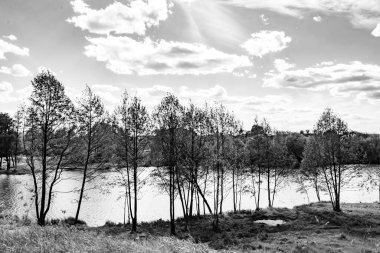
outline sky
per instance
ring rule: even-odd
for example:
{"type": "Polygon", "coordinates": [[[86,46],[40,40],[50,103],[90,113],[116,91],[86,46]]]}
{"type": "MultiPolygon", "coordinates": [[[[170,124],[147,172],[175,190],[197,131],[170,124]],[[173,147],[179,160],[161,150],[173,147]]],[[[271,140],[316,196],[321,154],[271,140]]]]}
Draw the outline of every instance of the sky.
{"type": "Polygon", "coordinates": [[[120,101],[122,93],[127,90],[129,94],[139,96],[151,112],[167,92],[173,92],[185,105],[191,101],[200,106],[222,103],[242,121],[246,130],[251,127],[256,116],[267,119],[276,130],[295,131],[312,129],[324,109],[329,107],[348,123],[350,129],[363,132],[380,133],[380,0],[158,0],[38,0],[34,1],[14,0],[1,0],[0,5],[0,111],[13,114],[20,103],[26,102],[32,89],[31,81],[40,71],[48,69],[65,85],[66,93],[76,102],[87,84],[101,97],[106,108],[111,112],[120,101]]]}

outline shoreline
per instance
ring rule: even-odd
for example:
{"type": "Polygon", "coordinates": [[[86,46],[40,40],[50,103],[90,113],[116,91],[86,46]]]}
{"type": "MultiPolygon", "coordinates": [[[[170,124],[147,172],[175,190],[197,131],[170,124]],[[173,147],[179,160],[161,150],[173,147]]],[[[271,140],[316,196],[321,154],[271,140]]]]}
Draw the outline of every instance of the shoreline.
{"type": "MultiPolygon", "coordinates": [[[[84,225],[73,225],[63,220],[57,220],[42,228],[34,224],[24,225],[12,225],[15,231],[18,226],[23,230],[37,229],[42,232],[52,230],[60,232],[64,231],[75,238],[80,233],[92,236],[94,240],[102,240],[107,237],[110,243],[131,242],[136,242],[147,252],[155,251],[146,245],[166,238],[173,240],[180,245],[193,248],[193,252],[211,252],[215,251],[228,252],[380,252],[380,203],[342,203],[342,212],[333,212],[329,202],[319,202],[298,206],[291,209],[283,208],[262,209],[258,211],[244,210],[237,212],[227,212],[220,215],[220,230],[215,232],[212,228],[212,221],[209,215],[196,216],[186,221],[182,218],[176,219],[176,228],[177,236],[169,237],[170,226],[169,221],[159,220],[148,222],[139,222],[137,234],[131,234],[130,225],[116,224],[108,221],[103,226],[91,227],[84,225]],[[280,220],[284,223],[269,224],[262,221],[275,221],[280,220]]],[[[170,252],[179,252],[177,249],[170,252]]],[[[18,223],[23,223],[22,218],[18,223]]],[[[89,248],[81,248],[82,251],[89,248]]]]}

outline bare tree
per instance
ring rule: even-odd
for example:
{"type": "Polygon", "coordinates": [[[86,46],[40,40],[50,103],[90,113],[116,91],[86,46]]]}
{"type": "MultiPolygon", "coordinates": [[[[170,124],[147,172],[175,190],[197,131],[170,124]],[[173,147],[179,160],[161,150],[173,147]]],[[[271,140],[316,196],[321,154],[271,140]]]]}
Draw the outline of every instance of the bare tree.
{"type": "MultiPolygon", "coordinates": [[[[79,221],[78,220],[81,206],[86,182],[91,176],[95,171],[94,169],[90,174],[88,174],[89,165],[94,154],[96,153],[97,149],[101,148],[104,143],[105,138],[108,138],[104,132],[105,128],[101,125],[105,122],[105,114],[104,107],[101,101],[100,97],[93,93],[90,87],[87,84],[86,87],[81,98],[78,101],[77,116],[78,116],[80,143],[85,147],[84,154],[80,154],[79,158],[83,167],[83,175],[75,218],[75,222],[79,221]]],[[[97,167],[98,169],[103,163],[99,163],[97,167]]]]}
{"type": "Polygon", "coordinates": [[[155,139],[157,144],[156,153],[158,153],[157,157],[159,157],[159,164],[167,169],[167,173],[164,173],[157,171],[165,184],[168,188],[170,203],[170,231],[172,235],[176,235],[175,228],[175,209],[174,207],[176,182],[178,186],[179,174],[178,164],[179,158],[180,130],[182,126],[182,115],[184,110],[177,97],[172,94],[167,94],[167,96],[163,98],[159,106],[155,110],[153,114],[153,118],[157,127],[155,139]],[[168,181],[166,179],[168,175],[168,181]]]}
{"type": "Polygon", "coordinates": [[[33,90],[30,99],[31,105],[27,110],[27,121],[26,146],[27,163],[31,170],[34,184],[35,204],[37,221],[39,225],[45,225],[47,213],[50,209],[52,200],[54,187],[59,180],[65,163],[67,162],[67,157],[70,153],[75,127],[73,116],[73,106],[70,100],[65,94],[64,87],[56,78],[53,74],[48,71],[44,71],[36,76],[32,82],[33,90]]]}
{"type": "Polygon", "coordinates": [[[350,138],[347,124],[335,114],[328,107],[322,114],[320,118],[317,122],[314,129],[315,137],[321,149],[322,162],[321,166],[325,180],[325,183],[329,193],[332,206],[334,211],[340,212],[341,210],[340,203],[341,187],[343,183],[343,173],[349,168],[346,165],[347,159],[349,155],[349,145],[350,138]]]}
{"type": "Polygon", "coordinates": [[[142,164],[146,155],[146,149],[148,145],[149,141],[151,127],[150,123],[150,119],[145,106],[142,104],[140,99],[136,97],[133,97],[129,108],[128,109],[128,113],[129,123],[131,135],[131,155],[130,155],[133,168],[133,195],[134,201],[133,205],[134,209],[131,213],[132,221],[132,232],[136,232],[137,230],[138,190],[140,185],[139,174],[140,174],[138,170],[142,164]]]}

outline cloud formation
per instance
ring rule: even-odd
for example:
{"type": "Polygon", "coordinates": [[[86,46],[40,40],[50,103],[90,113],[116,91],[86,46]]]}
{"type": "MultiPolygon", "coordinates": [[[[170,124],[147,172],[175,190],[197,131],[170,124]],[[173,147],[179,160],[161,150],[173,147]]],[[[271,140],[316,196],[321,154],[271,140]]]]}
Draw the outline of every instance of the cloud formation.
{"type": "Polygon", "coordinates": [[[373,30],[371,34],[375,37],[380,37],[380,23],[378,23],[374,30],[373,30]]]}
{"type": "Polygon", "coordinates": [[[25,67],[21,64],[14,64],[12,67],[8,67],[4,66],[0,67],[0,73],[8,74],[17,77],[25,77],[31,74],[31,72],[25,67]]]}
{"type": "Polygon", "coordinates": [[[5,38],[11,41],[16,41],[17,39],[17,37],[15,35],[11,34],[6,36],[4,34],[3,38],[5,38]]]}
{"type": "Polygon", "coordinates": [[[322,21],[322,17],[320,16],[314,16],[313,19],[315,22],[321,22],[322,21]]]}
{"type": "Polygon", "coordinates": [[[11,83],[7,82],[0,82],[0,93],[9,93],[13,91],[13,87],[11,83]]]}
{"type": "Polygon", "coordinates": [[[91,43],[85,47],[85,55],[89,57],[93,57],[98,61],[106,63],[106,67],[115,73],[122,74],[154,75],[156,74],[175,75],[194,74],[192,75],[211,74],[226,72],[232,72],[238,68],[253,66],[247,56],[241,56],[225,53],[201,44],[195,44],[162,40],[157,42],[147,39],[143,41],[137,41],[125,36],[109,36],[106,38],[86,38],[91,43]]]}
{"type": "Polygon", "coordinates": [[[166,0],[150,0],[146,1],[140,0],[131,1],[127,4],[116,1],[104,8],[97,10],[90,8],[90,6],[82,0],[73,0],[71,3],[74,12],[79,15],[67,19],[67,21],[77,27],[95,34],[109,34],[113,33],[118,34],[131,34],[144,35],[147,29],[153,26],[157,26],[160,21],[164,21],[168,18],[170,5],[166,0]]]}
{"type": "Polygon", "coordinates": [[[4,60],[6,59],[5,54],[13,54],[21,56],[29,56],[29,49],[25,47],[19,47],[9,42],[0,39],[0,60],[4,60]]]}
{"type": "Polygon", "coordinates": [[[335,64],[331,62],[323,62],[314,66],[303,69],[289,70],[281,72],[275,72],[267,73],[267,76],[264,80],[264,86],[269,87],[301,89],[305,89],[317,91],[322,90],[328,90],[332,95],[340,97],[348,97],[353,95],[361,99],[366,99],[372,102],[376,100],[380,102],[380,66],[372,64],[365,64],[359,61],[353,61],[345,64],[341,63],[335,64]]]}
{"type": "Polygon", "coordinates": [[[288,62],[284,59],[275,59],[274,62],[274,66],[277,71],[281,72],[295,67],[295,64],[293,64],[288,62]]]}
{"type": "Polygon", "coordinates": [[[263,1],[251,0],[216,0],[223,3],[235,5],[248,8],[259,9],[264,9],[299,18],[303,18],[305,15],[309,15],[317,12],[329,15],[338,15],[347,17],[355,27],[370,29],[373,29],[379,21],[380,17],[380,1],[376,0],[368,0],[364,1],[352,0],[330,0],[326,1],[322,0],[267,0],[263,1]]]}
{"type": "Polygon", "coordinates": [[[248,111],[271,111],[275,108],[282,108],[289,104],[291,101],[288,97],[280,95],[251,96],[235,95],[229,94],[225,88],[219,85],[204,89],[200,88],[196,89],[186,86],[181,86],[175,90],[171,87],[158,85],[146,88],[138,88],[134,89],[135,94],[140,97],[150,105],[150,107],[157,105],[162,98],[169,92],[178,96],[182,103],[187,104],[190,100],[199,106],[203,106],[206,102],[210,105],[216,103],[222,103],[228,106],[237,112],[241,110],[248,111]]]}
{"type": "Polygon", "coordinates": [[[285,35],[284,31],[272,31],[264,30],[257,33],[251,34],[251,38],[245,42],[240,46],[243,48],[251,55],[261,57],[269,53],[275,52],[279,52],[283,50],[288,46],[292,39],[291,37],[285,35]]]}
{"type": "Polygon", "coordinates": [[[264,25],[269,25],[269,18],[267,18],[263,13],[262,15],[261,13],[260,18],[264,25]]]}

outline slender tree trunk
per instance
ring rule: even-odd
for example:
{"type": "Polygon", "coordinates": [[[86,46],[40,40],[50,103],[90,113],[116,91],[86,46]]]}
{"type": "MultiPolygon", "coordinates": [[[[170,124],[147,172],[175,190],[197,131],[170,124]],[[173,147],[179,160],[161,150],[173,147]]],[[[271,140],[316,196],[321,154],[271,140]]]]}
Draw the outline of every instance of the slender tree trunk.
{"type": "Polygon", "coordinates": [[[271,201],[271,197],[270,182],[270,170],[268,166],[267,171],[267,180],[268,196],[268,203],[270,209],[272,206],[271,201]]]}
{"type": "MultiPolygon", "coordinates": [[[[134,213],[132,219],[132,232],[136,232],[137,230],[137,182],[138,178],[137,173],[138,166],[137,162],[138,156],[138,145],[137,141],[138,141],[137,133],[135,131],[134,150],[134,166],[133,177],[134,183],[134,213]]],[[[135,129],[137,128],[136,126],[135,129]]]]}
{"type": "Polygon", "coordinates": [[[212,210],[206,198],[205,199],[205,195],[202,192],[202,191],[199,186],[197,182],[195,185],[196,189],[197,187],[198,192],[201,196],[203,200],[203,202],[207,207],[208,210],[211,215],[213,214],[212,210]]]}
{"type": "Polygon", "coordinates": [[[39,209],[40,215],[39,214],[38,224],[44,227],[45,223],[45,209],[46,189],[46,185],[47,177],[46,172],[47,174],[47,146],[48,138],[47,134],[48,128],[46,120],[45,123],[43,131],[43,147],[42,154],[43,152],[42,159],[42,185],[41,190],[40,211],[39,209]]]}
{"type": "Polygon", "coordinates": [[[261,189],[261,168],[259,165],[259,172],[258,187],[258,195],[257,199],[258,197],[257,203],[256,210],[260,210],[260,205],[261,189]]]}
{"type": "Polygon", "coordinates": [[[81,187],[80,194],[78,201],[77,209],[75,219],[75,223],[79,222],[78,221],[81,205],[83,197],[83,196],[85,185],[87,173],[88,163],[88,157],[86,158],[86,162],[85,164],[83,176],[82,183],[81,187]]]}
{"type": "Polygon", "coordinates": [[[7,155],[6,159],[7,165],[7,172],[8,174],[11,166],[10,159],[7,155]]]}
{"type": "Polygon", "coordinates": [[[17,165],[18,149],[19,133],[19,129],[17,128],[16,140],[15,147],[14,162],[14,168],[15,170],[17,169],[17,165]]]}
{"type": "Polygon", "coordinates": [[[315,189],[318,201],[318,202],[322,201],[320,199],[320,194],[318,184],[318,175],[315,175],[314,183],[315,187],[315,189]]]}
{"type": "Polygon", "coordinates": [[[221,170],[220,183],[220,209],[219,213],[222,214],[223,212],[223,208],[224,192],[224,168],[225,167],[221,166],[221,170]]]}
{"type": "Polygon", "coordinates": [[[236,203],[235,188],[235,177],[234,168],[232,171],[232,181],[233,197],[233,209],[235,213],[236,211],[236,203]]]}
{"type": "Polygon", "coordinates": [[[80,194],[78,201],[77,209],[75,217],[75,223],[79,222],[78,221],[81,205],[83,197],[84,190],[87,176],[87,171],[89,162],[90,154],[91,156],[92,137],[92,131],[91,120],[90,120],[88,132],[88,137],[87,135],[88,140],[87,145],[87,150],[85,163],[84,167],[82,183],[81,187],[80,194]]]}

